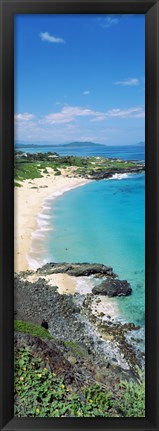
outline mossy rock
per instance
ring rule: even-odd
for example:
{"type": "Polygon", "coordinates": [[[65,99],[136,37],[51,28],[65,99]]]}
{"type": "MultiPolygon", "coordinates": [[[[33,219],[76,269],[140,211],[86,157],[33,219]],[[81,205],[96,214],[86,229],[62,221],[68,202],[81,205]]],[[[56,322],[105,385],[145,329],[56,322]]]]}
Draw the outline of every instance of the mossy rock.
{"type": "Polygon", "coordinates": [[[43,339],[49,339],[49,340],[53,339],[52,335],[50,334],[48,330],[44,328],[39,325],[36,325],[32,323],[23,321],[21,320],[15,320],[14,323],[14,328],[15,332],[18,332],[30,334],[30,335],[39,337],[43,339]]]}
{"type": "Polygon", "coordinates": [[[64,341],[64,345],[69,351],[73,353],[74,356],[75,354],[75,357],[87,358],[88,357],[88,353],[87,350],[82,347],[77,343],[70,341],[64,341]]]}

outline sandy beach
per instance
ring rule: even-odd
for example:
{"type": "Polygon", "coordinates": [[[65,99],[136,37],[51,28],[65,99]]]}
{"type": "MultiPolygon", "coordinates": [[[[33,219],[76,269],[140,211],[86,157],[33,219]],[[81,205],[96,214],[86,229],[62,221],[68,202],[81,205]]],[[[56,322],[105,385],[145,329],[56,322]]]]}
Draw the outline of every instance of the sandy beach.
{"type": "Polygon", "coordinates": [[[89,180],[81,178],[69,177],[63,172],[60,176],[55,176],[52,169],[48,169],[49,174],[45,174],[40,178],[26,180],[21,183],[21,187],[15,187],[14,198],[14,268],[16,272],[29,270],[29,265],[27,257],[31,246],[32,238],[32,234],[37,228],[37,217],[42,209],[46,199],[51,198],[56,198],[56,196],[74,188],[79,187],[91,181],[89,180]]]}
{"type": "MultiPolygon", "coordinates": [[[[49,198],[55,199],[58,195],[70,190],[86,184],[93,180],[68,176],[68,171],[61,170],[61,176],[55,176],[53,171],[51,168],[47,168],[48,174],[43,173],[43,177],[39,178],[31,179],[21,182],[21,187],[15,187],[14,192],[14,268],[15,272],[26,271],[30,269],[33,271],[33,267],[29,267],[29,253],[31,249],[31,245],[33,240],[32,233],[37,230],[38,226],[37,217],[45,205],[45,200],[49,198]]],[[[50,286],[58,286],[58,292],[61,294],[73,294],[77,292],[81,294],[86,293],[91,293],[92,289],[92,282],[84,277],[78,277],[78,278],[62,273],[57,274],[52,274],[44,277],[50,286]]],[[[106,298],[101,298],[103,303],[102,309],[100,303],[95,303],[95,307],[91,308],[93,313],[105,311],[103,312],[112,316],[117,316],[117,306],[113,300],[106,298]]],[[[36,282],[39,277],[36,274],[27,276],[28,282],[36,282]]],[[[71,175],[71,171],[69,168],[69,175],[71,175]]]]}

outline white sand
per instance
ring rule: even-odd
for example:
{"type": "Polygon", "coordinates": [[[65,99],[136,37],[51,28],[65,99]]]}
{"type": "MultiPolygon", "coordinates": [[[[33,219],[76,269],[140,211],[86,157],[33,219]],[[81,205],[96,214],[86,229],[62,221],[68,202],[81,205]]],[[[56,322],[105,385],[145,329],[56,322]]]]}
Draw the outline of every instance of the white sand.
{"type": "MultiPolygon", "coordinates": [[[[51,168],[46,168],[50,176],[43,174],[43,177],[31,180],[26,180],[21,183],[21,187],[15,187],[14,200],[14,210],[15,214],[14,219],[14,268],[16,272],[29,270],[29,263],[28,256],[31,249],[32,237],[32,233],[38,229],[37,216],[42,210],[45,203],[45,199],[51,198],[55,198],[59,195],[69,190],[83,185],[90,182],[92,180],[65,176],[72,174],[71,169],[67,170],[61,170],[62,175],[58,176],[55,176],[51,168]]],[[[76,292],[83,294],[90,293],[92,290],[91,276],[89,281],[86,277],[73,277],[63,273],[61,274],[52,274],[44,277],[50,286],[58,286],[58,290],[60,294],[73,294],[76,292]]],[[[110,299],[101,297],[101,302],[97,304],[96,300],[92,307],[92,311],[94,314],[102,312],[106,315],[108,314],[112,317],[118,314],[115,302],[110,299]]],[[[40,277],[35,274],[27,277],[28,281],[34,282],[40,277]]]]}
{"type": "MultiPolygon", "coordinates": [[[[74,294],[76,291],[77,284],[76,281],[76,277],[69,276],[68,274],[61,273],[58,274],[53,274],[45,276],[42,276],[46,281],[48,285],[53,286],[58,286],[58,292],[61,294],[74,294]]],[[[32,283],[36,282],[39,279],[39,275],[33,274],[34,275],[29,275],[27,278],[28,281],[32,283]]]]}
{"type": "Polygon", "coordinates": [[[15,219],[14,228],[14,268],[16,272],[29,270],[27,257],[31,246],[32,234],[37,228],[37,214],[41,211],[45,201],[45,199],[57,196],[69,190],[83,185],[91,181],[90,180],[65,176],[64,170],[60,176],[55,176],[51,168],[48,168],[49,176],[44,173],[42,178],[38,178],[31,180],[26,180],[21,183],[22,187],[15,187],[14,200],[15,201],[14,208],[14,221],[15,219]]]}

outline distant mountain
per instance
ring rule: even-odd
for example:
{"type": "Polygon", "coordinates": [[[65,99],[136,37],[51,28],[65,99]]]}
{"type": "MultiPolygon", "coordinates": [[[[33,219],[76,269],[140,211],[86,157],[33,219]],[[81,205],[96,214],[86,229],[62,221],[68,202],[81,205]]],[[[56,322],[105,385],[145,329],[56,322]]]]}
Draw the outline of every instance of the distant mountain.
{"type": "MultiPolygon", "coordinates": [[[[74,148],[93,148],[97,149],[97,147],[103,148],[110,147],[117,147],[121,145],[113,145],[109,146],[104,144],[100,144],[88,141],[80,142],[81,141],[76,141],[69,143],[58,144],[42,141],[44,142],[25,143],[27,142],[17,141],[19,142],[15,142],[15,148],[34,148],[38,147],[45,148],[43,147],[47,147],[67,148],[69,149],[74,148]]],[[[133,145],[129,145],[127,146],[143,147],[145,146],[145,142],[143,141],[141,141],[133,145]]],[[[125,147],[128,145],[124,145],[125,147]]]]}
{"type": "Polygon", "coordinates": [[[99,144],[88,141],[83,142],[75,141],[75,142],[64,144],[57,144],[51,143],[53,144],[46,142],[40,142],[42,143],[36,142],[32,143],[18,142],[15,143],[15,147],[19,148],[20,147],[26,148],[24,147],[30,148],[34,148],[38,146],[39,147],[56,147],[54,146],[61,148],[66,148],[64,147],[70,148],[79,147],[83,148],[88,147],[97,147],[95,146],[103,147],[107,146],[103,144],[99,144]]]}
{"type": "Polygon", "coordinates": [[[104,147],[107,145],[102,144],[98,144],[93,142],[87,141],[81,142],[77,141],[76,143],[76,141],[68,144],[63,144],[60,146],[66,147],[70,147],[68,148],[75,147],[89,147],[93,148],[91,147],[96,147],[98,145],[99,147],[103,147],[104,145],[104,147]]]}

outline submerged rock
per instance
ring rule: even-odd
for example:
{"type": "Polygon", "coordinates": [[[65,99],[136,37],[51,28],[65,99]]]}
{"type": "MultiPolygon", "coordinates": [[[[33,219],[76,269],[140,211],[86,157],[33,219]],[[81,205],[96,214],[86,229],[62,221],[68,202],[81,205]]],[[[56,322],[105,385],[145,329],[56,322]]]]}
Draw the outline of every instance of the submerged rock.
{"type": "Polygon", "coordinates": [[[109,297],[120,296],[127,296],[131,294],[132,290],[132,289],[129,283],[125,280],[113,279],[112,278],[110,279],[104,280],[100,285],[96,286],[92,289],[92,293],[96,295],[108,295],[109,297]]]}

